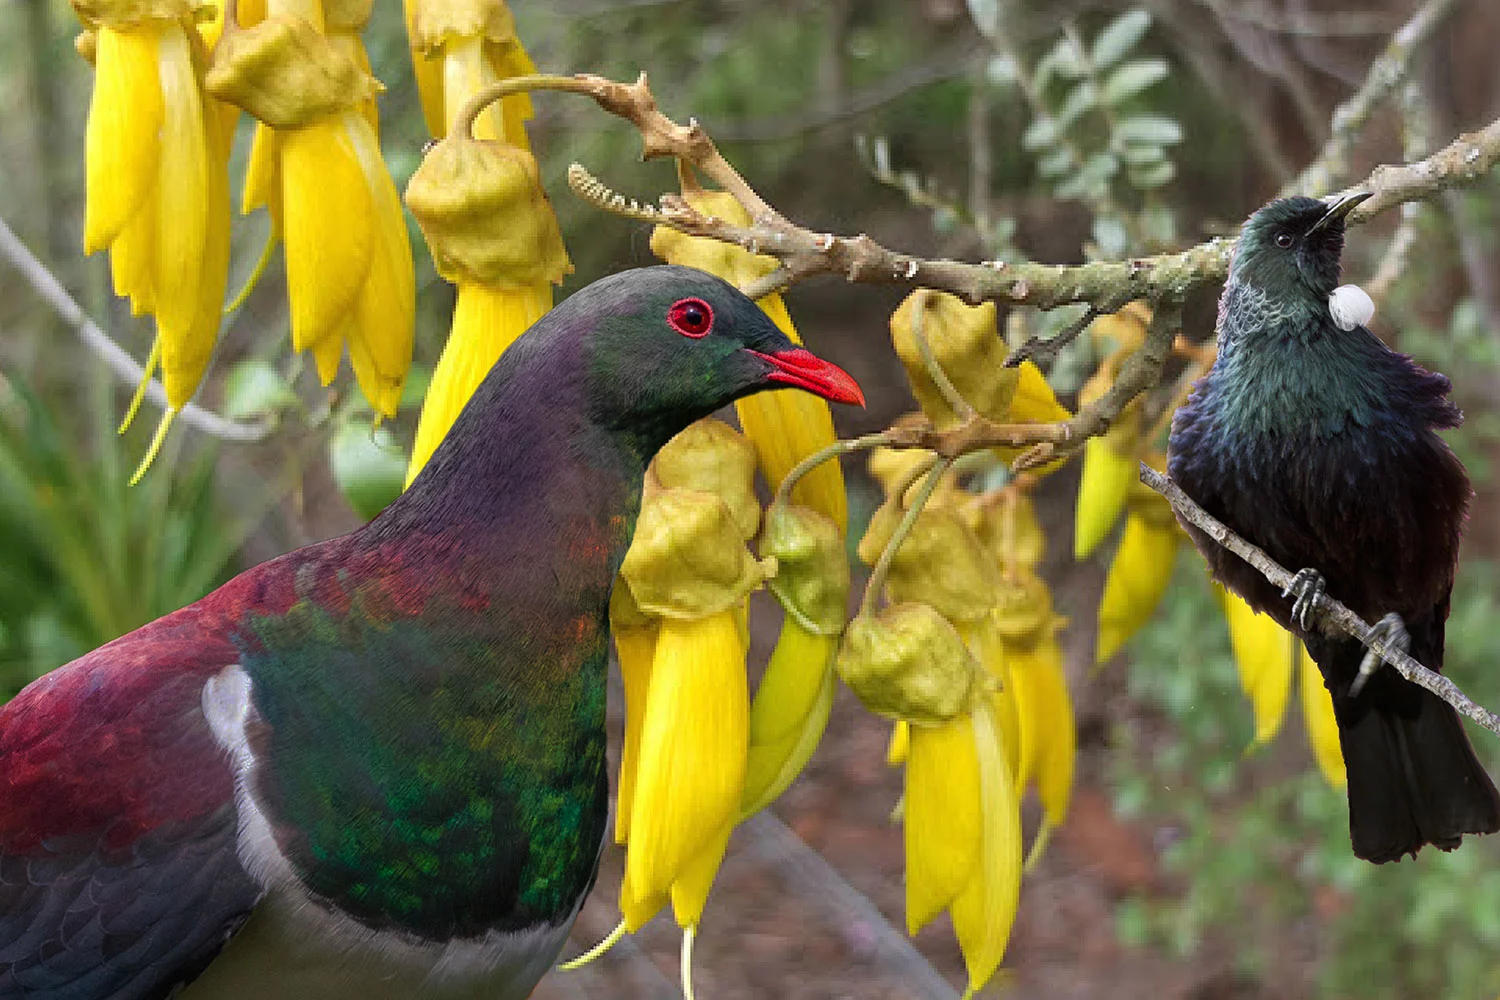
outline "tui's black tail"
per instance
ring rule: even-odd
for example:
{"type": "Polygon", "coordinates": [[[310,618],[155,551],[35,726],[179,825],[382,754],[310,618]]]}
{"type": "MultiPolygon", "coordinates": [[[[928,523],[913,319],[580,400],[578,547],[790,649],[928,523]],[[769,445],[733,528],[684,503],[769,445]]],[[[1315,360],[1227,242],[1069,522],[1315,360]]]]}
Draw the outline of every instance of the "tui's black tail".
{"type": "Polygon", "coordinates": [[[1358,644],[1339,643],[1334,700],[1347,774],[1351,838],[1355,855],[1379,864],[1413,854],[1427,843],[1447,851],[1459,846],[1463,834],[1493,832],[1500,828],[1500,795],[1478,760],[1455,710],[1430,692],[1401,678],[1393,669],[1383,666],[1357,698],[1348,698],[1346,678],[1351,678],[1364,651],[1358,644]]]}

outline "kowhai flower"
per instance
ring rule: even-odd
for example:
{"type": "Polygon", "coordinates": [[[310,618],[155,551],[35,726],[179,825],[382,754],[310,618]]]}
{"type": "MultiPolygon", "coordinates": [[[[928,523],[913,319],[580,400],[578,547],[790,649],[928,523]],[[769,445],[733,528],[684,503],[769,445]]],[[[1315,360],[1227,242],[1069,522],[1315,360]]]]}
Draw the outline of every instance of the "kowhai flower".
{"type": "Polygon", "coordinates": [[[207,367],[217,334],[228,271],[229,227],[227,164],[234,120],[203,89],[200,58],[205,44],[194,21],[195,7],[186,0],[155,0],[145,3],[116,0],[78,0],[76,10],[92,31],[95,80],[86,133],[86,196],[83,245],[87,254],[108,248],[115,292],[129,301],[134,314],[153,314],[157,330],[146,377],[159,365],[169,405],[142,471],[159,445],[173,416],[193,396],[207,367]]]}
{"type": "Polygon", "coordinates": [[[1323,683],[1321,675],[1302,643],[1268,616],[1256,613],[1241,597],[1216,585],[1223,607],[1243,690],[1251,701],[1255,725],[1254,745],[1266,745],[1275,735],[1283,721],[1294,669],[1298,672],[1303,719],[1316,762],[1329,784],[1337,789],[1345,784],[1345,772],[1331,697],[1323,683]]]}
{"type": "MultiPolygon", "coordinates": [[[[746,786],[745,812],[752,812],[769,803],[796,777],[815,749],[826,725],[834,693],[832,661],[843,616],[827,617],[814,629],[811,620],[783,599],[788,612],[778,643],[759,684],[751,709],[751,777],[746,786]]],[[[794,390],[758,393],[735,403],[740,425],[755,450],[758,467],[774,493],[798,462],[835,441],[831,412],[826,401],[794,390]]],[[[666,262],[706,270],[742,288],[775,268],[775,260],[714,240],[687,236],[667,227],[656,227],[650,243],[655,254],[666,262]]],[[[799,479],[790,492],[792,503],[827,517],[839,539],[847,528],[847,507],[842,474],[836,462],[824,462],[799,479]]],[[[745,209],[729,193],[704,191],[684,173],[685,200],[700,213],[741,225],[750,223],[745,209]]],[[[758,304],[794,344],[802,342],[779,293],[758,299],[758,304]]],[[[817,557],[826,572],[838,573],[826,559],[817,557]]]]}
{"type": "Polygon", "coordinates": [[[429,128],[434,136],[488,143],[494,155],[444,153],[429,154],[422,167],[433,178],[426,190],[415,176],[407,198],[419,219],[435,210],[446,217],[450,240],[456,223],[470,243],[486,245],[481,254],[446,248],[431,222],[423,222],[443,276],[457,286],[452,328],[433,374],[420,417],[407,476],[408,485],[426,463],[470,397],[505,349],[553,306],[553,285],[572,269],[562,245],[556,219],[542,189],[523,123],[533,115],[530,97],[523,93],[504,97],[481,111],[470,125],[458,121],[467,103],[492,82],[535,71],[515,32],[513,15],[501,0],[405,0],[406,18],[417,82],[429,128]],[[452,135],[461,126],[468,134],[452,135]]]}
{"type": "Polygon", "coordinates": [[[324,3],[320,0],[266,0],[264,11],[241,8],[242,21],[227,24],[208,75],[209,90],[259,119],[244,188],[244,211],[265,205],[272,217],[274,235],[284,241],[293,348],[313,353],[321,382],[332,382],[347,344],[355,377],[371,406],[383,416],[395,415],[412,350],[415,298],[413,264],[401,204],[379,148],[373,98],[378,88],[357,34],[369,16],[369,3],[324,3]]]}

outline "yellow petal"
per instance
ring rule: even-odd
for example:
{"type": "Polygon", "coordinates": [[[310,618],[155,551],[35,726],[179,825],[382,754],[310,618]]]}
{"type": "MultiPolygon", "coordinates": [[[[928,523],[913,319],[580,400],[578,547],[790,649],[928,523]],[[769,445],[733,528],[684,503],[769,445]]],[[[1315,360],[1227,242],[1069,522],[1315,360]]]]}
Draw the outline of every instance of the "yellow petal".
{"type": "Polygon", "coordinates": [[[369,267],[358,301],[357,330],[350,343],[351,361],[362,391],[376,411],[393,418],[397,411],[405,375],[410,366],[414,341],[415,283],[413,259],[400,196],[383,161],[373,129],[359,112],[345,111],[341,121],[350,146],[358,158],[373,215],[374,239],[369,267]]]}
{"type": "Polygon", "coordinates": [[[163,26],[158,47],[163,113],[160,135],[158,221],[156,244],[156,317],[162,340],[162,365],[165,373],[179,372],[193,365],[192,325],[199,310],[199,287],[209,222],[210,170],[208,122],[187,36],[180,23],[163,26]]]}
{"type": "Polygon", "coordinates": [[[899,720],[894,723],[888,743],[886,758],[887,765],[898,766],[904,764],[909,757],[910,737],[910,723],[903,720],[899,720]]]}
{"type": "Polygon", "coordinates": [[[1009,419],[1013,422],[1040,423],[1059,422],[1070,418],[1072,414],[1057,401],[1054,391],[1039,368],[1030,359],[1020,363],[1017,387],[1010,403],[1009,419]]]}
{"type": "Polygon", "coordinates": [[[977,623],[960,625],[960,630],[969,649],[988,674],[999,684],[999,689],[992,694],[992,701],[1004,737],[1008,768],[1013,781],[1019,789],[1024,785],[1023,774],[1028,773],[1032,764],[1023,760],[1025,744],[1022,738],[1022,726],[1019,701],[1004,637],[998,626],[998,613],[992,613],[977,623]]]}
{"type": "Polygon", "coordinates": [[[1058,826],[1065,820],[1071,793],[1076,743],[1075,722],[1070,698],[1063,672],[1061,651],[1055,639],[1049,637],[1028,650],[1012,650],[1008,661],[1019,711],[1025,766],[1019,788],[1034,779],[1049,825],[1058,826]]]}
{"type": "Polygon", "coordinates": [[[903,815],[906,862],[906,905],[908,933],[914,934],[950,904],[975,875],[982,849],[982,796],[980,768],[972,713],[965,712],[942,724],[910,726],[903,815]]]}
{"type": "Polygon", "coordinates": [[[1133,511],[1127,516],[1125,528],[1108,575],[1098,611],[1096,663],[1105,664],[1151,616],[1170,583],[1179,535],[1175,528],[1150,525],[1133,511]]]}
{"type": "Polygon", "coordinates": [[[209,159],[206,230],[200,272],[196,284],[196,310],[187,337],[176,343],[164,342],[162,363],[164,384],[170,407],[181,409],[194,394],[210,361],[221,323],[229,270],[231,213],[228,171],[234,124],[223,115],[219,102],[207,100],[204,107],[209,159]]]}
{"type": "Polygon", "coordinates": [[[1255,742],[1260,745],[1269,742],[1281,725],[1290,688],[1297,644],[1293,636],[1267,615],[1258,614],[1237,594],[1223,589],[1223,606],[1229,629],[1231,642],[1243,689],[1251,699],[1255,722],[1255,742]]]}
{"type": "MultiPolygon", "coordinates": [[[[445,122],[445,133],[453,129],[456,118],[470,98],[498,78],[484,55],[484,41],[479,35],[469,36],[451,36],[443,45],[443,83],[445,122]]],[[[501,102],[494,102],[476,119],[471,135],[477,139],[500,139],[504,135],[501,102]]]]}
{"type": "Polygon", "coordinates": [[[648,899],[664,894],[714,838],[738,815],[744,783],[748,720],[745,650],[733,610],[727,610],[696,619],[661,621],[646,703],[632,806],[626,872],[637,898],[648,899]]]}
{"type": "Polygon", "coordinates": [[[639,878],[627,869],[621,884],[620,897],[620,907],[626,931],[632,933],[638,930],[652,919],[668,901],[668,892],[664,890],[647,891],[639,886],[639,878]]]}
{"type": "MultiPolygon", "coordinates": [[[[826,401],[804,392],[782,390],[758,394],[738,401],[736,407],[742,428],[755,446],[761,469],[771,489],[776,490],[794,466],[804,458],[836,440],[830,408],[826,401]]],[[[813,508],[830,517],[842,533],[847,530],[847,503],[842,473],[837,461],[828,461],[802,477],[792,491],[792,502],[813,508]]],[[[794,343],[802,342],[779,294],[763,297],[758,304],[794,343]]]]}
{"type": "MultiPolygon", "coordinates": [[[[86,128],[86,190],[84,249],[89,254],[110,246],[131,218],[149,208],[147,203],[158,184],[159,141],[163,115],[162,97],[158,66],[158,46],[162,22],[148,20],[134,30],[122,31],[102,25],[98,30],[95,79],[86,128]]],[[[121,289],[117,275],[116,289],[121,295],[129,294],[121,289]]]]}
{"type": "Polygon", "coordinates": [[[988,982],[1001,963],[1018,904],[1022,864],[1020,817],[1016,791],[1006,766],[1002,736],[989,701],[980,700],[973,715],[973,734],[978,757],[982,812],[982,837],[979,862],[971,878],[949,908],[955,932],[965,959],[970,982],[964,996],[970,996],[988,982]]]}
{"type": "Polygon", "coordinates": [[[418,424],[407,479],[408,486],[439,445],[471,397],[505,349],[551,307],[551,285],[544,282],[525,289],[498,289],[475,283],[462,283],[458,286],[451,331],[429,385],[418,424]]]}
{"type": "Polygon", "coordinates": [[[1085,441],[1078,500],[1075,513],[1074,557],[1081,560],[1088,557],[1110,533],[1124,508],[1132,486],[1138,479],[1138,461],[1133,455],[1119,453],[1105,438],[1095,437],[1085,441]]]}
{"type": "Polygon", "coordinates": [[[733,823],[728,823],[715,835],[698,855],[689,862],[678,879],[673,883],[670,894],[676,920],[682,928],[696,928],[700,921],[715,876],[722,862],[729,838],[733,828],[733,823]]]}
{"type": "Polygon", "coordinates": [[[1301,688],[1303,717],[1309,740],[1319,767],[1326,780],[1335,789],[1345,787],[1346,773],[1332,700],[1316,663],[1304,647],[1301,651],[1301,688]]]}
{"type": "Polygon", "coordinates": [[[159,193],[154,185],[149,191],[141,211],[131,217],[120,231],[110,248],[110,263],[113,284],[116,294],[129,299],[133,316],[155,311],[156,293],[156,245],[159,193]]]}
{"type": "Polygon", "coordinates": [[[341,115],[278,133],[283,199],[283,230],[293,348],[307,350],[335,329],[341,329],[357,307],[359,296],[369,273],[378,223],[365,174],[341,115]]]}
{"type": "Polygon", "coordinates": [[[612,623],[612,630],[625,691],[626,720],[617,787],[615,838],[617,844],[625,844],[629,839],[630,821],[638,764],[640,737],[656,644],[657,630],[654,625],[645,627],[622,627],[612,623]]]}
{"type": "Polygon", "coordinates": [[[794,781],[818,745],[827,722],[836,690],[832,661],[838,645],[837,637],[810,633],[789,616],[756,691],[750,710],[747,768],[741,815],[750,815],[769,804],[794,781]]]}
{"type": "Polygon", "coordinates": [[[248,156],[243,187],[241,210],[242,214],[249,214],[262,205],[266,206],[271,215],[274,227],[279,231],[281,224],[282,210],[280,170],[280,156],[277,144],[277,132],[262,123],[256,123],[250,151],[248,156]]]}

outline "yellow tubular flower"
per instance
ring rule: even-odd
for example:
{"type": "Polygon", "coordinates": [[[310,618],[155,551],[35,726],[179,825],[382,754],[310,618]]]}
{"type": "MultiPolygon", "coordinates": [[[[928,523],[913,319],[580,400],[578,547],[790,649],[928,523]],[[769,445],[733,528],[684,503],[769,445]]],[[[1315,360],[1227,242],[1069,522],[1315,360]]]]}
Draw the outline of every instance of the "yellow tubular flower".
{"type": "Polygon", "coordinates": [[[622,906],[628,930],[638,929],[683,879],[687,912],[677,915],[695,926],[706,892],[742,798],[748,737],[748,703],[744,667],[746,650],[733,612],[727,609],[697,619],[662,619],[643,714],[631,813],[622,906]]]}
{"type": "Polygon", "coordinates": [[[618,786],[616,839],[627,846],[625,877],[619,893],[623,922],[604,942],[568,967],[593,959],[626,932],[637,930],[669,901],[684,932],[683,982],[689,996],[692,941],[726,845],[744,802],[750,737],[744,610],[747,593],[761,583],[774,561],[758,562],[744,547],[761,520],[753,489],[754,453],[748,442],[726,425],[711,419],[697,422],[666,445],[647,471],[636,532],[611,599],[611,622],[626,688],[626,730],[618,786]]]}
{"type": "Polygon", "coordinates": [[[610,604],[610,624],[625,690],[626,722],[617,787],[615,842],[622,845],[628,841],[635,782],[638,766],[641,728],[657,643],[658,627],[656,620],[645,615],[634,603],[627,584],[617,578],[610,604]]]}
{"type": "MultiPolygon", "coordinates": [[[[1142,433],[1140,403],[1136,400],[1128,404],[1118,419],[1104,435],[1090,438],[1085,442],[1078,501],[1075,510],[1074,558],[1086,559],[1110,533],[1124,508],[1132,486],[1138,479],[1139,446],[1142,433]]],[[[1080,405],[1086,405],[1104,394],[1113,380],[1119,355],[1111,357],[1080,391],[1080,405]]]]}
{"type": "Polygon", "coordinates": [[[86,129],[86,193],[84,247],[87,254],[109,248],[115,291],[129,300],[134,314],[154,313],[158,332],[150,364],[160,363],[169,406],[137,478],[149,462],[175,413],[188,402],[203,378],[217,334],[228,270],[229,236],[227,164],[233,122],[217,102],[207,98],[192,52],[203,44],[188,4],[163,0],[155,4],[79,3],[79,12],[93,27],[96,77],[86,129]]]}
{"type": "Polygon", "coordinates": [[[371,406],[381,415],[394,416],[412,351],[415,299],[412,257],[399,198],[382,158],[372,120],[374,83],[356,33],[369,13],[367,5],[330,6],[327,19],[322,0],[268,0],[264,19],[254,25],[227,25],[209,74],[209,89],[262,121],[252,150],[244,195],[245,208],[266,205],[273,214],[274,232],[285,241],[293,349],[312,351],[323,384],[332,382],[346,343],[356,379],[371,406]]]}
{"type": "Polygon", "coordinates": [[[1281,724],[1289,694],[1299,643],[1270,616],[1258,614],[1237,594],[1218,586],[1230,634],[1231,643],[1243,690],[1251,701],[1255,724],[1254,742],[1259,745],[1267,744],[1275,735],[1281,724]]]}
{"type": "Polygon", "coordinates": [[[1018,905],[1021,870],[1021,835],[1017,794],[1005,758],[1004,742],[991,697],[978,696],[968,711],[942,724],[911,726],[903,816],[907,863],[907,923],[913,934],[945,908],[949,910],[970,977],[965,998],[983,987],[999,967],[1018,905]]]}
{"type": "Polygon", "coordinates": [[[1304,647],[1301,652],[1301,688],[1303,716],[1310,744],[1321,772],[1330,785],[1336,789],[1344,787],[1347,778],[1332,700],[1317,665],[1304,647]]]}
{"type": "MultiPolygon", "coordinates": [[[[478,222],[492,242],[519,241],[522,254],[503,262],[490,260],[489,267],[442,267],[439,272],[459,286],[451,331],[432,378],[420,418],[407,476],[408,486],[436,449],[473,393],[506,348],[553,306],[553,284],[570,270],[555,219],[541,189],[523,122],[533,116],[529,95],[519,93],[492,104],[474,121],[473,138],[507,146],[521,169],[503,182],[504,196],[497,203],[475,191],[472,199],[485,210],[478,222]]],[[[466,103],[487,85],[510,76],[535,71],[515,34],[513,16],[501,0],[406,0],[405,9],[418,85],[430,129],[438,138],[451,134],[466,103]]]]}
{"type": "MultiPolygon", "coordinates": [[[[791,492],[792,503],[828,520],[814,534],[801,538],[799,552],[776,551],[781,560],[806,558],[821,568],[786,569],[823,577],[825,585],[836,586],[842,568],[842,589],[836,614],[820,614],[789,599],[783,587],[776,592],[788,609],[782,632],[752,701],[749,770],[743,807],[746,816],[769,804],[793,781],[815,749],[826,726],[836,688],[832,670],[849,582],[840,542],[847,527],[847,503],[842,472],[836,462],[826,462],[800,478],[791,492]]],[[[773,493],[799,461],[836,441],[828,402],[799,391],[770,391],[742,399],[735,404],[741,426],[755,450],[758,465],[773,493]]],[[[710,272],[741,288],[774,269],[775,260],[713,240],[691,237],[660,226],[652,232],[651,249],[664,261],[710,272]]],[[[741,225],[750,221],[743,207],[728,193],[689,189],[684,196],[699,211],[741,225]]],[[[762,297],[757,304],[790,340],[802,342],[779,293],[762,297]]]]}
{"type": "Polygon", "coordinates": [[[1149,619],[1170,583],[1179,535],[1175,526],[1153,524],[1145,517],[1133,511],[1127,515],[1124,532],[1109,571],[1098,611],[1098,631],[1095,662],[1102,664],[1108,662],[1149,619]]]}

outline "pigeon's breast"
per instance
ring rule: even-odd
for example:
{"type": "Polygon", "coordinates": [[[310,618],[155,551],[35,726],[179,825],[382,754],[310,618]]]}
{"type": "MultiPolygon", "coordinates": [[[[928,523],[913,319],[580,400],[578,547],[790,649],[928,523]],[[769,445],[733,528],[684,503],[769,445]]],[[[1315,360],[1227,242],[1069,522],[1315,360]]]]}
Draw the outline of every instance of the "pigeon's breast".
{"type": "Polygon", "coordinates": [[[179,1000],[407,1000],[523,1000],[554,962],[576,917],[576,910],[559,924],[538,926],[522,932],[492,932],[475,938],[439,944],[369,929],[285,891],[270,895],[207,970],[181,994],[179,1000]]]}

